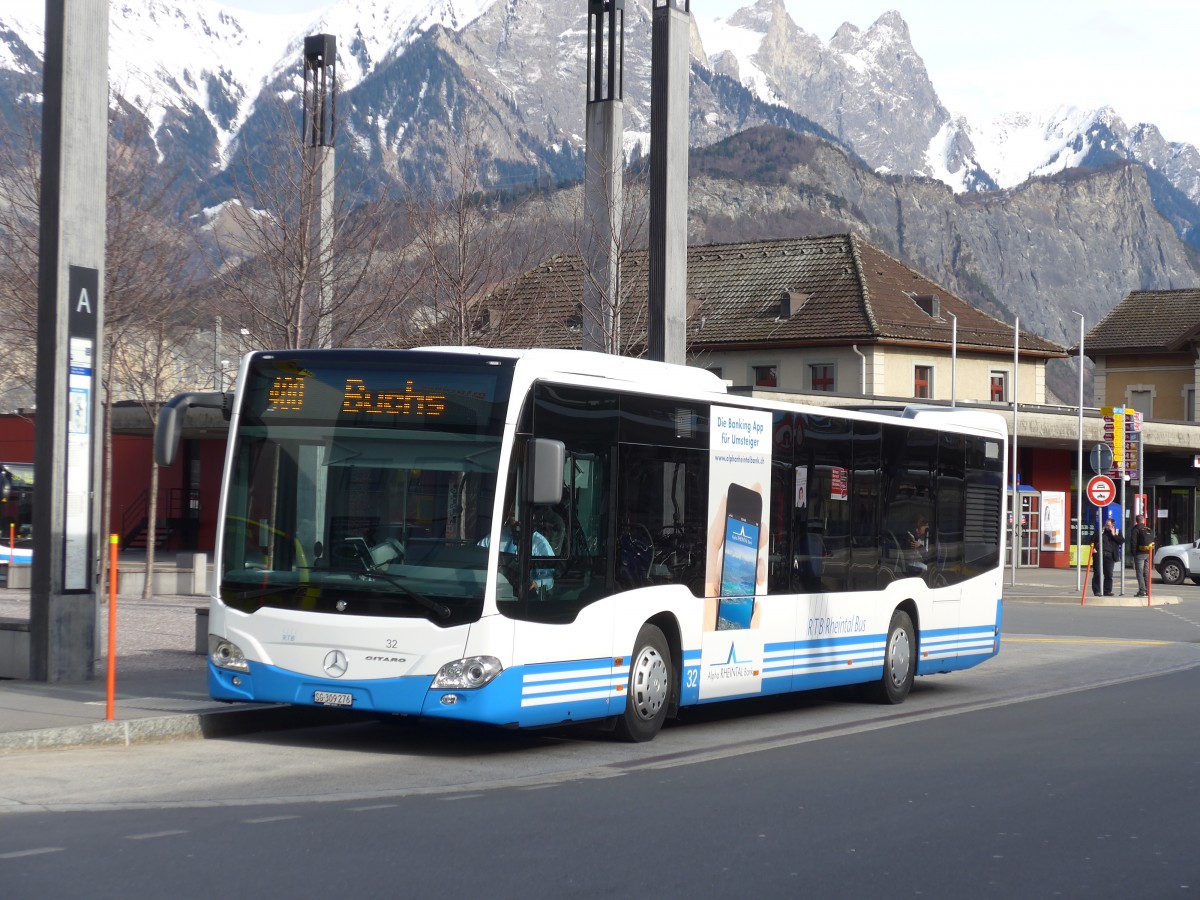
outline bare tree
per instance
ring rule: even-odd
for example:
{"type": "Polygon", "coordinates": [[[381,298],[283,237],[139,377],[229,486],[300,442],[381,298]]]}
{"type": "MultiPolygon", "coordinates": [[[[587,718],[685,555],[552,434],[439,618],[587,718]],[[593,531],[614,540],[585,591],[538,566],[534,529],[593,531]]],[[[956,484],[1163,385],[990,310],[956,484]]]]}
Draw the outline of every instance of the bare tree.
{"type": "Polygon", "coordinates": [[[38,291],[38,259],[41,180],[40,176],[39,111],[26,105],[19,115],[10,116],[4,121],[21,123],[0,132],[0,157],[5,161],[0,173],[0,307],[8,340],[5,364],[0,374],[0,397],[8,408],[33,400],[36,360],[38,291]]]}
{"type": "MultiPolygon", "coordinates": [[[[181,357],[193,334],[197,311],[192,303],[197,267],[194,244],[176,211],[182,206],[182,188],[177,173],[164,173],[160,167],[158,177],[148,178],[145,174],[154,167],[153,148],[133,138],[134,129],[114,127],[111,133],[128,135],[126,140],[109,140],[105,300],[106,466],[105,491],[105,522],[111,508],[111,407],[118,395],[138,402],[154,428],[162,404],[172,393],[194,386],[181,374],[188,370],[181,357]]],[[[159,512],[158,465],[152,462],[146,498],[146,576],[142,597],[151,597],[159,512]]],[[[118,125],[132,113],[118,102],[114,116],[118,125]]]]}
{"type": "Polygon", "coordinates": [[[272,128],[270,138],[242,146],[231,169],[233,196],[210,226],[213,252],[212,273],[224,315],[246,327],[257,346],[296,348],[319,346],[327,333],[335,346],[376,341],[380,334],[404,332],[408,324],[404,312],[413,279],[406,260],[396,250],[403,208],[388,198],[382,180],[371,183],[344,162],[337,165],[332,215],[330,248],[325,252],[311,237],[311,174],[301,132],[293,115],[280,102],[270,109],[272,128]],[[317,308],[309,301],[318,292],[328,300],[317,308]]]}
{"type": "MultiPolygon", "coordinates": [[[[103,292],[105,315],[103,366],[100,373],[104,412],[104,468],[101,522],[111,523],[112,404],[123,396],[137,398],[155,422],[159,403],[165,398],[160,381],[148,383],[129,367],[129,361],[140,359],[145,351],[145,329],[169,324],[190,325],[194,312],[187,302],[190,274],[196,271],[191,242],[183,239],[177,211],[181,204],[178,177],[159,164],[146,137],[143,118],[116,94],[111,105],[107,174],[105,279],[103,292]]],[[[32,383],[37,340],[38,282],[38,224],[40,212],[40,155],[37,111],[31,108],[22,120],[25,126],[0,136],[9,166],[0,176],[0,269],[0,303],[12,338],[7,370],[25,374],[32,383]]],[[[157,493],[152,488],[147,494],[149,536],[146,584],[151,584],[157,493]]],[[[101,554],[102,571],[108,560],[101,554]]]]}
{"type": "Polygon", "coordinates": [[[528,313],[500,305],[484,307],[483,300],[491,289],[539,261],[547,243],[544,215],[530,202],[537,194],[503,201],[497,192],[489,189],[489,159],[486,130],[468,120],[460,126],[457,142],[448,147],[443,180],[425,189],[409,186],[413,242],[425,265],[417,293],[427,319],[423,338],[461,346],[488,342],[491,337],[504,333],[506,321],[528,313]]]}
{"type": "MultiPolygon", "coordinates": [[[[589,286],[599,295],[600,309],[589,309],[581,302],[580,307],[584,330],[591,326],[601,336],[604,352],[618,355],[639,356],[646,352],[648,319],[647,296],[648,270],[635,264],[646,258],[635,258],[634,251],[645,248],[649,209],[649,185],[648,166],[629,168],[622,179],[622,196],[618,209],[609,209],[608,228],[614,239],[613,248],[620,265],[615,294],[607,288],[606,279],[586,265],[582,266],[585,295],[589,286]]],[[[584,241],[605,237],[589,233],[603,230],[590,228],[578,215],[571,233],[575,250],[583,261],[590,257],[584,241]]]]}

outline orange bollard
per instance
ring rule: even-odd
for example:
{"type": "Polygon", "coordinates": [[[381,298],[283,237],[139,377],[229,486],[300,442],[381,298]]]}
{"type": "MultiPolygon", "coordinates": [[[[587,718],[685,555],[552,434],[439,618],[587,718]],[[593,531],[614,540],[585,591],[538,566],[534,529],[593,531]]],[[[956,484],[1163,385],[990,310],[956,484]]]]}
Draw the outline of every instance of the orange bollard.
{"type": "Polygon", "coordinates": [[[110,538],[109,596],[108,650],[106,700],[106,721],[112,721],[114,717],[116,650],[117,560],[118,542],[118,535],[112,534],[110,538]]]}

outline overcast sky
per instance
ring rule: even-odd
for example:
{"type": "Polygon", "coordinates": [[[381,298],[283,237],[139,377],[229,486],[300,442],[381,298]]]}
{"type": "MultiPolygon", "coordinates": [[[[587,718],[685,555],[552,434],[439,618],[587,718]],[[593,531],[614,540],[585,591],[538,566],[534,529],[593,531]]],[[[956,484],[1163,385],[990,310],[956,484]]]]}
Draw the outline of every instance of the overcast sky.
{"type": "MultiPolygon", "coordinates": [[[[1003,3],[950,3],[940,0],[784,0],[795,23],[827,42],[844,20],[865,30],[885,11],[896,8],[909,24],[913,45],[924,61],[944,106],[979,123],[1007,111],[1045,112],[1061,104],[1090,108],[1112,106],[1128,125],[1144,120],[1158,125],[1167,139],[1200,145],[1200,92],[1197,88],[1197,37],[1200,33],[1200,1],[1180,0],[1007,0],[1003,3]]],[[[220,0],[227,6],[279,12],[300,12],[329,5],[328,0],[220,0]]],[[[691,0],[691,12],[707,16],[725,16],[748,4],[750,0],[691,0]]],[[[585,0],[543,0],[549,2],[585,4],[585,0]]]]}

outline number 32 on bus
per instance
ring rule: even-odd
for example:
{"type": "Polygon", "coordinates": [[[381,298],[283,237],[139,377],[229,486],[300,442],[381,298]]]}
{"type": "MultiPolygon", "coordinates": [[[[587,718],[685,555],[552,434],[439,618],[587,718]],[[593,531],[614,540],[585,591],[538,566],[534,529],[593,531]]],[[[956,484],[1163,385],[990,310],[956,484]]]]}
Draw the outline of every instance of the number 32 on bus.
{"type": "Polygon", "coordinates": [[[836,410],[729,394],[721,380],[702,369],[572,351],[433,348],[418,351],[344,350],[258,352],[243,359],[236,394],[182,394],[161,415],[156,450],[160,464],[172,464],[188,407],[221,407],[231,415],[215,560],[219,576],[211,599],[208,680],[211,695],[224,700],[321,705],[523,727],[601,719],[627,740],[648,740],[685,705],[859,683],[880,702],[899,703],[918,676],[972,667],[999,652],[1006,431],[998,415],[969,410],[917,408],[881,413],[836,410]]]}

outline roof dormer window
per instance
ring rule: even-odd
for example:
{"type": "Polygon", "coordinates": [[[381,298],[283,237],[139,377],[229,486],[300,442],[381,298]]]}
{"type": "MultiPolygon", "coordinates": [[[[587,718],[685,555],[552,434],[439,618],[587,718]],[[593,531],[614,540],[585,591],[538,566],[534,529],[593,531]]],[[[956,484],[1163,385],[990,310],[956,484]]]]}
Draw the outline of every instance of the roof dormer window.
{"type": "Polygon", "coordinates": [[[940,319],[940,299],[938,295],[934,294],[920,294],[911,293],[907,294],[920,309],[933,319],[940,319]]]}

